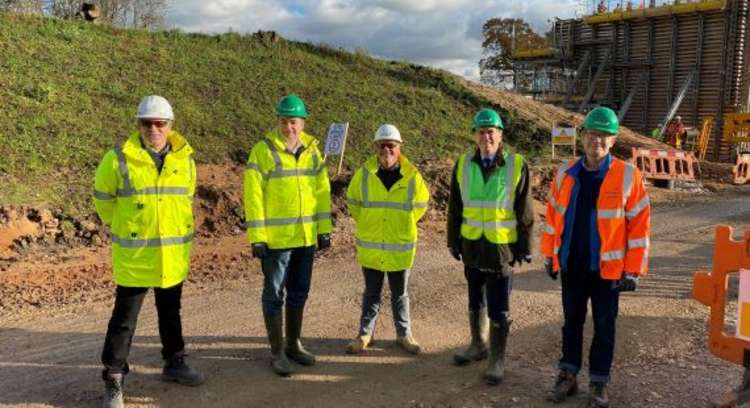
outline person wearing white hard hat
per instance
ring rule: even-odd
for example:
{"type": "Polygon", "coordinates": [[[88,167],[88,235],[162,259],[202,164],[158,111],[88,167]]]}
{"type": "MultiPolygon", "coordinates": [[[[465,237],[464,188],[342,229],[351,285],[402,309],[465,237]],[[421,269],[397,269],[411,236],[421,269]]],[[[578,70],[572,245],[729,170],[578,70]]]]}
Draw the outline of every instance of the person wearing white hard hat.
{"type": "Polygon", "coordinates": [[[101,358],[104,368],[102,375],[105,385],[104,407],[123,407],[123,381],[130,368],[127,361],[140,307],[150,287],[154,289],[164,364],[161,376],[162,380],[192,386],[203,382],[203,376],[186,364],[180,312],[182,284],[188,275],[191,245],[194,234],[192,202],[196,186],[196,170],[192,149],[184,137],[172,129],[174,114],[171,106],[165,98],[155,95],[144,97],[138,107],[136,116],[138,127],[125,141],[106,153],[96,171],[93,199],[98,216],[111,231],[113,276],[116,287],[114,308],[109,322],[101,358]]]}
{"type": "Polygon", "coordinates": [[[360,354],[371,344],[380,307],[383,282],[387,276],[391,294],[391,303],[398,345],[411,354],[418,354],[421,348],[412,335],[410,315],[409,297],[407,289],[409,276],[415,258],[418,233],[416,224],[426,212],[430,192],[420,172],[401,152],[402,139],[399,130],[391,124],[384,124],[375,132],[374,143],[375,153],[355,172],[347,191],[347,204],[356,224],[356,245],[357,259],[362,268],[365,285],[358,336],[347,346],[346,351],[351,354],[360,354]]]}

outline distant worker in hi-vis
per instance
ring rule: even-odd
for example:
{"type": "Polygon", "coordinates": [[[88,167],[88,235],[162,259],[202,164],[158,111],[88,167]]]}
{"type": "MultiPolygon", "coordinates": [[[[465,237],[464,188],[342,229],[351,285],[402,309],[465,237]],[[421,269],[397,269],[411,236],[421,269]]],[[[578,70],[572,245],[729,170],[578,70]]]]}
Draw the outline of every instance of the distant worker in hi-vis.
{"type": "Polygon", "coordinates": [[[319,251],[330,247],[331,215],[330,183],[317,140],[303,131],[308,113],[302,98],[292,94],[281,99],[276,108],[277,127],[266,134],[251,150],[244,175],[244,205],[248,240],[251,245],[253,257],[260,259],[264,280],[262,295],[262,308],[272,356],[271,365],[274,372],[281,376],[288,376],[293,371],[288,358],[301,365],[310,366],[315,364],[315,356],[306,350],[300,342],[304,309],[311,283],[313,261],[316,245],[319,251]],[[282,309],[285,305],[286,318],[284,342],[282,309]]]}
{"type": "Polygon", "coordinates": [[[204,378],[185,363],[185,348],[180,317],[182,285],[189,271],[191,245],[194,235],[192,203],[196,185],[196,167],[192,156],[193,150],[184,137],[172,129],[174,117],[172,108],[165,98],[153,95],[144,97],[137,110],[138,131],[106,153],[96,171],[94,190],[94,202],[98,215],[111,232],[113,274],[116,287],[114,308],[108,326],[101,360],[105,368],[102,374],[105,385],[105,407],[123,407],[123,378],[129,372],[128,357],[139,312],[148,288],[153,288],[158,316],[158,327],[162,345],[161,355],[165,361],[161,376],[163,380],[191,386],[201,384],[204,378]]]}
{"type": "Polygon", "coordinates": [[[347,205],[356,223],[356,243],[357,259],[362,269],[365,287],[358,335],[347,347],[346,351],[351,354],[362,353],[371,344],[380,307],[383,282],[387,278],[390,289],[393,317],[398,344],[408,353],[417,354],[422,350],[412,334],[408,286],[409,274],[414,262],[418,236],[417,223],[426,212],[429,196],[429,190],[418,170],[401,151],[402,139],[399,130],[391,124],[384,124],[375,132],[374,145],[375,153],[355,172],[347,191],[347,205]]]}
{"type": "Polygon", "coordinates": [[[559,361],[559,371],[550,400],[560,402],[577,392],[577,376],[582,364],[583,329],[590,299],[593,317],[594,334],[589,355],[589,396],[586,407],[609,407],[609,401],[606,388],[609,381],[615,345],[615,333],[620,291],[635,291],[639,276],[647,274],[650,224],[650,202],[644,186],[642,175],[632,164],[613,157],[610,152],[619,132],[619,122],[615,112],[605,107],[597,107],[587,115],[582,126],[582,141],[585,154],[561,166],[550,186],[541,240],[541,252],[546,259],[545,270],[553,280],[561,275],[564,324],[562,331],[562,356],[559,361]]]}
{"type": "Polygon", "coordinates": [[[496,385],[503,381],[506,344],[510,326],[510,300],[513,266],[530,260],[530,242],[534,220],[530,199],[529,172],[523,156],[504,147],[503,142],[503,120],[494,109],[482,109],[474,117],[471,128],[475,145],[459,157],[453,171],[448,210],[447,237],[449,250],[454,258],[464,262],[464,273],[468,286],[468,310],[471,342],[467,349],[454,355],[454,364],[461,366],[477,361],[489,359],[483,377],[487,384],[496,385]]]}

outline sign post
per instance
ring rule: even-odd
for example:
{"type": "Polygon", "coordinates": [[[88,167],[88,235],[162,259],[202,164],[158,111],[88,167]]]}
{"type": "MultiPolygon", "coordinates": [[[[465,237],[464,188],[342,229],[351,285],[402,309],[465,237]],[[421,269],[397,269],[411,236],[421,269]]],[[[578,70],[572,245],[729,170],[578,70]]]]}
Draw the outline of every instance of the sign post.
{"type": "Polygon", "coordinates": [[[340,155],[337,172],[337,175],[340,175],[343,161],[347,137],[348,131],[348,122],[343,123],[332,123],[328,131],[324,152],[324,160],[329,155],[340,155]]]}
{"type": "Polygon", "coordinates": [[[573,156],[576,157],[576,145],[577,131],[575,127],[558,127],[553,125],[552,130],[552,135],[551,139],[552,147],[552,159],[555,160],[555,149],[556,145],[565,145],[572,146],[573,156]]]}

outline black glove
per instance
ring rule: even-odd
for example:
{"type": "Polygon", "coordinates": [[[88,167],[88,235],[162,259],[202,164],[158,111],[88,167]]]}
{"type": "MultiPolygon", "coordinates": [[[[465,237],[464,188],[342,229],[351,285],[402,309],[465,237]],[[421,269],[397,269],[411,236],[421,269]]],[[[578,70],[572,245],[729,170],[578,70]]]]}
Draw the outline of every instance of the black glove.
{"type": "Polygon", "coordinates": [[[511,244],[512,259],[509,264],[513,268],[517,263],[520,267],[524,262],[531,263],[531,255],[528,253],[523,253],[513,244],[511,244]]]}
{"type": "Polygon", "coordinates": [[[318,251],[321,251],[331,247],[331,243],[330,234],[319,234],[317,237],[317,241],[318,251]]]}
{"type": "Polygon", "coordinates": [[[628,273],[624,273],[620,280],[615,283],[615,289],[619,292],[623,292],[636,291],[637,287],[638,280],[637,276],[628,273]]]}
{"type": "Polygon", "coordinates": [[[553,262],[551,258],[547,258],[545,261],[545,270],[549,277],[553,280],[557,280],[558,275],[558,271],[554,271],[553,268],[553,262]]]}
{"type": "Polygon", "coordinates": [[[261,243],[253,243],[251,247],[252,251],[252,256],[255,258],[262,259],[266,256],[268,248],[268,247],[267,243],[263,242],[259,242],[261,243]]]}
{"type": "Polygon", "coordinates": [[[461,240],[459,239],[458,241],[448,247],[451,254],[457,261],[461,261],[461,240]]]}

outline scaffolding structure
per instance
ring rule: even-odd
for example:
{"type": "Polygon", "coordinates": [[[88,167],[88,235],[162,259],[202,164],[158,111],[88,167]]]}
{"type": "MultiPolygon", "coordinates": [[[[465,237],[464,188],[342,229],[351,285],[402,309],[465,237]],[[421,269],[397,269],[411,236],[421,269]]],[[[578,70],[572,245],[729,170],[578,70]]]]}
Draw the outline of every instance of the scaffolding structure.
{"type": "Polygon", "coordinates": [[[699,127],[704,118],[712,117],[716,125],[710,137],[709,156],[715,160],[731,158],[730,145],[722,139],[723,114],[748,111],[750,95],[748,75],[750,59],[746,57],[750,40],[748,0],[720,0],[653,2],[633,2],[629,8],[626,1],[605,1],[606,12],[602,10],[601,1],[592,1],[585,7],[595,7],[590,15],[572,19],[556,20],[553,29],[553,45],[549,48],[514,51],[513,56],[514,85],[517,92],[582,113],[601,105],[612,107],[627,127],[646,133],[657,127],[662,133],[667,120],[679,114],[689,126],[699,127]]]}

